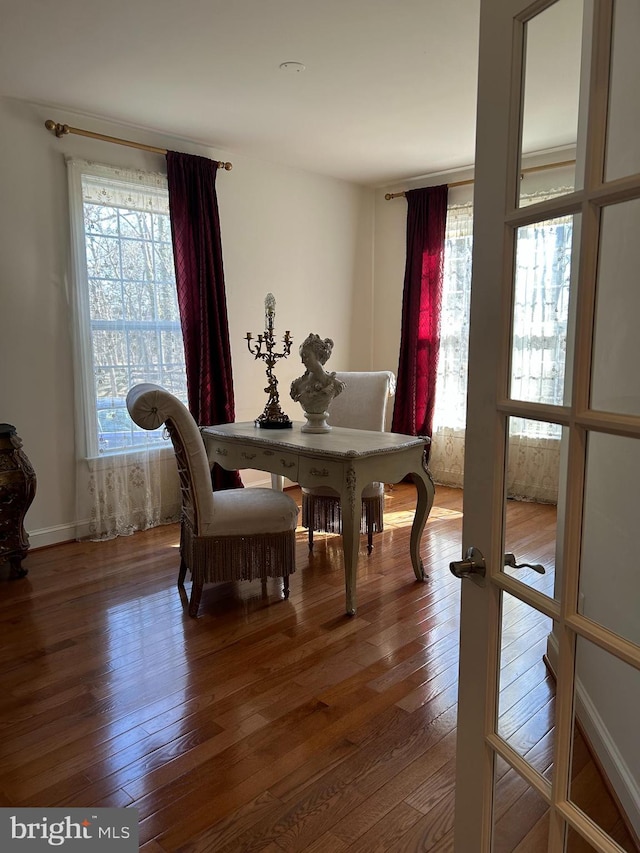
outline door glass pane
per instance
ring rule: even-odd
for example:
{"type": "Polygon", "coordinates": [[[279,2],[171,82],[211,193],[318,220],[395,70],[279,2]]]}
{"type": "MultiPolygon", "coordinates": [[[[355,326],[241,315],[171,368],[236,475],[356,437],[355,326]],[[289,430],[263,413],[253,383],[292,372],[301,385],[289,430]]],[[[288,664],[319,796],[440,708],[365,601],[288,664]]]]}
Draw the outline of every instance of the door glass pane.
{"type": "Polygon", "coordinates": [[[552,627],[550,619],[512,595],[503,592],[497,733],[541,774],[550,776],[553,744],[555,684],[548,671],[544,661],[547,648],[547,639],[552,627]]]}
{"type": "Polygon", "coordinates": [[[569,827],[567,836],[566,849],[567,853],[597,853],[596,849],[589,844],[585,839],[576,832],[573,828],[569,827]]]}
{"type": "Polygon", "coordinates": [[[558,545],[563,539],[558,533],[558,496],[561,491],[566,458],[566,445],[562,441],[562,428],[556,424],[519,418],[508,418],[509,436],[507,454],[505,528],[505,573],[538,590],[551,598],[555,597],[555,569],[558,545]]]}
{"type": "Polygon", "coordinates": [[[494,830],[493,853],[513,853],[522,843],[522,850],[546,852],[549,826],[549,814],[548,805],[544,798],[503,760],[497,757],[494,803],[494,830]]]}
{"type": "Polygon", "coordinates": [[[516,238],[516,264],[512,324],[510,398],[556,405],[562,405],[568,397],[565,387],[569,317],[572,249],[574,233],[574,216],[564,216],[517,228],[516,238]]]}
{"type": "Polygon", "coordinates": [[[588,437],[586,475],[578,608],[587,617],[640,646],[640,573],[637,553],[638,545],[638,512],[637,495],[640,464],[640,440],[624,437],[591,432],[588,437]]]}
{"type": "Polygon", "coordinates": [[[640,53],[637,48],[640,41],[640,3],[624,0],[616,0],[614,7],[614,20],[612,44],[613,58],[610,80],[608,129],[607,139],[605,177],[609,180],[640,172],[640,148],[637,143],[638,135],[640,131],[640,101],[637,90],[637,83],[640,78],[640,53]]]}
{"type": "Polygon", "coordinates": [[[574,738],[570,796],[571,801],[605,832],[614,837],[625,851],[637,851],[627,827],[631,821],[639,822],[637,792],[640,781],[640,740],[637,735],[637,711],[640,706],[640,672],[582,637],[577,637],[574,738]]]}
{"type": "MultiPolygon", "coordinates": [[[[555,157],[559,161],[573,158],[577,138],[582,22],[582,0],[559,0],[526,23],[525,30],[524,90],[521,151],[522,155],[521,171],[526,170],[527,155],[556,148],[564,149],[568,153],[555,157]]],[[[563,176],[562,184],[574,185],[574,166],[568,175],[563,176]]],[[[524,202],[521,194],[520,205],[524,202]]]]}
{"type": "Polygon", "coordinates": [[[594,347],[591,398],[591,407],[597,410],[638,415],[640,411],[640,375],[637,368],[640,358],[640,337],[637,330],[637,323],[628,320],[640,316],[640,289],[637,285],[638,270],[640,266],[640,198],[605,208],[602,213],[598,273],[598,285],[594,331],[594,347]]]}

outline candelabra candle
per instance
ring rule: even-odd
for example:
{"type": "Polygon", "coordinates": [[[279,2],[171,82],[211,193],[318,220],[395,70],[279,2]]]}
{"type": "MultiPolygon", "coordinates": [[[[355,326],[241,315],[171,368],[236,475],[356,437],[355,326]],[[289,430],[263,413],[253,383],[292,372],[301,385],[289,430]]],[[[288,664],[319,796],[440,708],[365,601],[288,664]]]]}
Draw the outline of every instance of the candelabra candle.
{"type": "Polygon", "coordinates": [[[276,343],[274,336],[275,299],[272,293],[268,293],[265,299],[265,330],[263,334],[258,334],[256,344],[252,344],[253,337],[251,332],[246,333],[247,348],[255,359],[261,359],[265,362],[268,382],[266,390],[269,396],[264,412],[255,421],[257,426],[265,428],[284,428],[293,426],[291,420],[282,411],[279,404],[278,381],[274,373],[273,369],[278,360],[287,357],[290,353],[293,341],[288,330],[284,333],[282,353],[275,352],[276,343]]]}
{"type": "Polygon", "coordinates": [[[275,316],[275,304],[276,306],[275,298],[272,293],[268,293],[265,299],[265,329],[272,332],[275,316]]]}

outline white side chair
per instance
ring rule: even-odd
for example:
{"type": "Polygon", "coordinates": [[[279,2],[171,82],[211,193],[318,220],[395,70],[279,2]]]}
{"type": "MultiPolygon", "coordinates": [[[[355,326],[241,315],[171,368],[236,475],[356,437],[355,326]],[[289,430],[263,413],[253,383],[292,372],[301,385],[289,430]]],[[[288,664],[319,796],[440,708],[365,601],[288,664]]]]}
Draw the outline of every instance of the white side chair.
{"type": "MultiPolygon", "coordinates": [[[[388,400],[395,394],[395,375],[389,371],[372,371],[368,372],[336,372],[336,377],[345,383],[345,388],[330,404],[327,422],[332,426],[384,432],[388,400]]],[[[302,525],[309,530],[309,550],[313,549],[313,531],[340,533],[342,526],[340,501],[337,492],[327,487],[302,488],[302,525]]],[[[373,549],[373,533],[383,531],[384,483],[370,483],[363,489],[362,502],[361,532],[367,534],[368,553],[373,549]]]]}
{"type": "Polygon", "coordinates": [[[182,510],[180,550],[181,560],[178,579],[178,587],[183,587],[187,569],[191,572],[192,588],[189,603],[189,616],[197,616],[204,583],[283,577],[285,599],[289,591],[289,575],[295,571],[295,535],[298,511],[296,503],[286,494],[263,488],[233,489],[213,492],[209,465],[201,433],[193,417],[181,401],[161,387],[150,383],[135,385],[127,394],[127,406],[132,420],[143,429],[153,430],[164,423],[173,444],[177,462],[182,494],[182,510]]]}

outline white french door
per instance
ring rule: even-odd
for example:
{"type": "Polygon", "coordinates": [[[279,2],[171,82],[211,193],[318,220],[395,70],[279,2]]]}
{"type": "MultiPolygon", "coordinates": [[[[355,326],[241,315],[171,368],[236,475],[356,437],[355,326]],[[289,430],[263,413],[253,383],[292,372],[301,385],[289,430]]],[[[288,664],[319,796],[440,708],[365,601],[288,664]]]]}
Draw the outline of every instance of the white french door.
{"type": "Polygon", "coordinates": [[[474,242],[464,496],[463,559],[454,567],[462,578],[461,647],[455,838],[455,853],[486,851],[621,851],[610,823],[581,781],[577,731],[587,740],[627,818],[629,835],[640,835],[640,568],[638,553],[640,458],[640,101],[640,3],[636,0],[482,0],[474,205],[474,242]],[[544,384],[536,399],[527,399],[517,339],[520,331],[517,307],[525,287],[518,255],[531,250],[521,238],[527,225],[572,217],[572,254],[555,260],[568,265],[564,298],[538,308],[554,319],[562,312],[568,330],[564,365],[548,366],[550,380],[563,382],[564,402],[545,396],[544,384]],[[522,544],[505,487],[510,454],[518,453],[518,434],[523,423],[562,438],[549,443],[560,482],[557,511],[551,510],[549,527],[522,544]],[[521,197],[522,155],[536,145],[535,131],[546,118],[550,131],[568,112],[575,118],[574,190],[528,206],[521,197]],[[540,670],[517,668],[526,651],[540,661],[540,670]],[[564,100],[569,79],[575,79],[575,97],[564,100]],[[555,673],[555,683],[547,678],[543,654],[555,673]],[[546,86],[541,115],[539,86],[546,86]],[[515,541],[525,551],[513,554],[515,541]]]}

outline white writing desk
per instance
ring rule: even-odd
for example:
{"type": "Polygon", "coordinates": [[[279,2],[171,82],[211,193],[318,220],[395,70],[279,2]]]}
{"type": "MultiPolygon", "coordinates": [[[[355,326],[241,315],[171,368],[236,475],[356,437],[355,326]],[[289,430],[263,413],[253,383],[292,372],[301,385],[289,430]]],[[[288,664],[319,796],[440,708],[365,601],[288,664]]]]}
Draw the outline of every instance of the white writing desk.
{"type": "Polygon", "coordinates": [[[253,422],[243,422],[201,428],[210,464],[217,463],[227,470],[250,468],[264,471],[281,478],[285,477],[306,487],[329,486],[340,495],[342,515],[342,532],[346,593],[346,611],[350,616],[356,613],[356,580],[359,546],[362,490],[370,482],[397,483],[409,474],[417,487],[417,503],[410,539],[410,555],[416,578],[421,581],[426,577],[419,551],[421,536],[434,499],[434,486],[424,462],[424,451],[431,439],[386,432],[369,431],[334,427],[330,432],[321,434],[301,433],[301,423],[294,423],[292,428],[271,430],[256,427],[253,422]]]}

